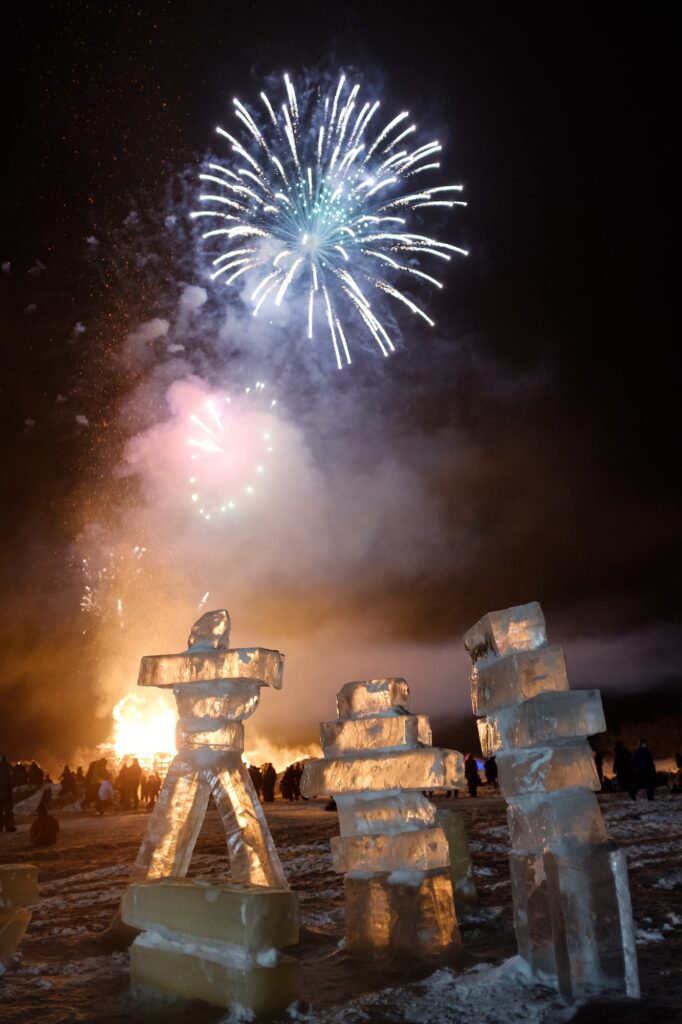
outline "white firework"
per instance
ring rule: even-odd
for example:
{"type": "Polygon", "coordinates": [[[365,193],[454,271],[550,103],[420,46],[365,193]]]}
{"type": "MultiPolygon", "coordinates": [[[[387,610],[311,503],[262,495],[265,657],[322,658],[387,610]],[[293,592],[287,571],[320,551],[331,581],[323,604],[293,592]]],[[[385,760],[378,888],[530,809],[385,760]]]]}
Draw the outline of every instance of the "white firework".
{"type": "Polygon", "coordinates": [[[212,279],[231,285],[244,275],[254,317],[269,303],[280,306],[288,293],[304,294],[309,339],[319,315],[329,331],[338,367],[352,362],[340,309],[357,313],[385,356],[395,348],[370,299],[375,289],[401,303],[433,327],[433,319],[392,281],[403,275],[442,289],[442,281],[421,269],[421,262],[450,261],[452,252],[467,255],[464,249],[408,229],[407,215],[416,210],[462,206],[461,185],[422,186],[424,176],[439,169],[440,142],[434,141],[412,148],[408,140],[418,130],[404,110],[379,129],[375,128],[380,101],[360,103],[358,84],[351,86],[343,75],[330,93],[308,90],[300,100],[288,75],[284,76],[286,100],[276,111],[265,93],[260,94],[266,112],[265,123],[237,99],[233,100],[240,138],[218,127],[217,132],[229,142],[234,156],[229,166],[211,162],[199,178],[208,185],[199,197],[205,207],[190,216],[218,220],[202,236],[224,240],[228,247],[213,260],[212,279]]]}

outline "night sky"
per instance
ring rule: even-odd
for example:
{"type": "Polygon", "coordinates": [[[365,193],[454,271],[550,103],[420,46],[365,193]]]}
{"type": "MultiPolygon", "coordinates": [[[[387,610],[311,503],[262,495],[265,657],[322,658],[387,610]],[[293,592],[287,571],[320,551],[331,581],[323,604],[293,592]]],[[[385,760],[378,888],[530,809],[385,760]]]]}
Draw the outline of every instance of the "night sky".
{"type": "Polygon", "coordinates": [[[0,410],[3,475],[0,747],[12,756],[62,755],[107,738],[112,704],[133,684],[140,655],[180,649],[204,591],[233,612],[235,644],[256,642],[291,652],[288,682],[264,726],[279,720],[288,735],[313,739],[316,720],[334,714],[334,693],[348,677],[405,674],[414,685],[415,709],[436,715],[466,714],[468,698],[460,635],[485,611],[535,599],[542,601],[552,639],[566,644],[572,685],[634,691],[679,680],[680,546],[678,387],[672,344],[675,97],[671,24],[651,5],[535,7],[420,3],[402,15],[386,4],[289,5],[204,3],[28,4],[4,25],[4,173],[0,290],[3,357],[0,410]],[[360,343],[355,365],[339,374],[324,343],[312,355],[291,323],[257,336],[208,277],[187,218],[199,168],[236,95],[250,104],[270,76],[335,74],[340,67],[357,76],[390,114],[407,107],[428,137],[444,142],[443,180],[463,182],[469,207],[435,223],[440,236],[471,251],[467,260],[452,261],[443,293],[424,295],[435,330],[398,311],[399,351],[388,361],[360,343]],[[278,484],[250,520],[221,531],[188,527],[155,444],[169,416],[167,389],[193,375],[210,388],[265,379],[285,410],[278,484]],[[83,565],[128,550],[138,536],[151,552],[140,567],[122,569],[131,619],[116,622],[107,593],[94,611],[82,612],[83,565]],[[187,286],[206,287],[209,299],[196,315],[182,305],[187,286]],[[158,337],[143,324],[166,322],[158,337]]]}

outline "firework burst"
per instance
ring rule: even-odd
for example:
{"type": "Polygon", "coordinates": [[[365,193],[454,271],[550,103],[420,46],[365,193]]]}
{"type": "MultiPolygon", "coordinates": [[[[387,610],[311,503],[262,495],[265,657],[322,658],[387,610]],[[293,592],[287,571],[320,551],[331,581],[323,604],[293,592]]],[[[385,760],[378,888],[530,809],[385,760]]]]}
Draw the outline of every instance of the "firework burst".
{"type": "Polygon", "coordinates": [[[280,306],[288,293],[300,296],[307,307],[308,338],[312,338],[318,319],[327,326],[338,367],[352,362],[342,319],[348,311],[357,314],[385,356],[395,348],[370,299],[377,291],[402,304],[433,327],[431,317],[393,282],[404,277],[441,289],[443,283],[420,267],[450,261],[452,252],[467,255],[466,250],[409,230],[408,217],[418,210],[467,205],[458,198],[462,185],[424,186],[425,177],[439,169],[440,142],[434,141],[412,148],[416,127],[405,110],[377,129],[379,101],[360,103],[358,84],[351,86],[343,75],[331,91],[307,90],[299,98],[289,77],[284,75],[286,100],[277,111],[263,92],[264,118],[234,99],[234,114],[240,125],[237,136],[217,127],[217,132],[228,141],[234,156],[229,166],[211,162],[200,177],[207,189],[199,197],[204,207],[191,216],[219,222],[204,232],[202,238],[223,240],[228,246],[213,261],[212,279],[232,286],[243,274],[254,317],[269,303],[280,306]]]}

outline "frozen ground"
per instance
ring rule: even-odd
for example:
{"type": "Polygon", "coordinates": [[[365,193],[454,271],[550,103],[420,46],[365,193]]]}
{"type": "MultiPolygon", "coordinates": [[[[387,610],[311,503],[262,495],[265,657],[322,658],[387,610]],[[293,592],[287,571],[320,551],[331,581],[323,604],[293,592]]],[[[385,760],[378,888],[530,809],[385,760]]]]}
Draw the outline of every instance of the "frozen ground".
{"type": "MultiPolygon", "coordinates": [[[[616,795],[599,796],[611,837],[628,849],[643,1002],[597,1000],[576,1008],[566,1008],[552,990],[533,982],[515,953],[507,861],[508,840],[503,800],[484,794],[478,800],[438,801],[441,806],[457,806],[466,817],[480,897],[480,905],[460,917],[464,951],[458,965],[436,964],[389,968],[351,962],[337,945],[343,934],[342,881],[332,872],[328,840],[337,830],[336,814],[325,812],[321,800],[292,806],[279,801],[265,810],[290,883],[299,893],[305,927],[300,947],[292,951],[300,960],[304,1002],[289,1018],[308,1024],[363,1024],[367,1022],[458,1024],[558,1024],[562,1021],[634,1024],[673,1024],[682,1018],[682,797],[663,796],[651,804],[616,795]]],[[[5,1024],[118,1024],[131,1021],[206,1024],[230,1021],[228,1014],[198,1004],[134,1003],[128,992],[127,951],[110,952],[99,937],[114,914],[147,821],[145,812],[114,813],[102,818],[93,814],[60,812],[61,832],[56,848],[33,851],[26,841],[30,818],[18,819],[19,832],[0,836],[0,862],[34,862],[39,868],[41,898],[21,948],[0,979],[0,1020],[5,1024]]],[[[192,865],[192,874],[216,878],[226,875],[224,841],[216,811],[209,811],[192,865]]]]}

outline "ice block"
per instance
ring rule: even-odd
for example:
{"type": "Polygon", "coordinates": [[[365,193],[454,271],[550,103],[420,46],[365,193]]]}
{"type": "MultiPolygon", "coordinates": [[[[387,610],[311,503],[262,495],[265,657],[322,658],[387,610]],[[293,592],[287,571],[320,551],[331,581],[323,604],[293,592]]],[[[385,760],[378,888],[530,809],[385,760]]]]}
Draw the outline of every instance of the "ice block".
{"type": "Polygon", "coordinates": [[[242,721],[254,712],[259,703],[261,686],[258,681],[248,680],[235,680],[228,683],[223,680],[218,683],[214,682],[195,683],[191,687],[183,686],[174,687],[174,694],[181,719],[198,718],[221,720],[242,721]]]}
{"type": "Polygon", "coordinates": [[[451,882],[447,874],[405,870],[385,875],[370,875],[351,872],[344,877],[346,912],[346,933],[348,950],[354,955],[381,956],[389,952],[409,956],[441,953],[460,942],[454,907],[451,882]]]}
{"type": "Polygon", "coordinates": [[[509,798],[507,814],[512,845],[515,852],[532,852],[559,851],[579,845],[604,843],[608,838],[597,800],[593,793],[584,788],[572,787],[548,794],[535,793],[528,795],[509,798]]]}
{"type": "Polygon", "coordinates": [[[485,659],[505,656],[514,652],[544,647],[547,643],[544,614],[538,601],[485,614],[465,635],[464,644],[474,664],[485,659]]]}
{"type": "Polygon", "coordinates": [[[31,864],[7,864],[0,866],[0,911],[27,906],[38,902],[38,868],[31,864]]]}
{"type": "Polygon", "coordinates": [[[308,797],[323,794],[339,794],[392,789],[419,790],[460,788],[464,780],[462,755],[457,752],[434,748],[418,748],[413,750],[399,751],[349,759],[322,759],[306,762],[301,783],[301,792],[308,797]]]}
{"type": "Polygon", "coordinates": [[[403,870],[407,864],[411,869],[420,870],[442,869],[449,867],[450,855],[448,844],[444,831],[440,828],[404,831],[397,834],[354,835],[342,835],[331,839],[331,847],[334,870],[340,874],[355,871],[388,872],[403,870]]]}
{"type": "Polygon", "coordinates": [[[131,948],[130,961],[131,981],[136,989],[148,987],[188,999],[199,999],[216,1006],[235,1009],[243,1015],[243,1009],[259,1015],[275,1016],[281,1014],[297,997],[297,961],[271,950],[271,956],[263,955],[266,965],[261,965],[253,958],[236,956],[234,950],[217,943],[197,942],[178,937],[170,938],[154,932],[145,932],[135,940],[131,948]]]}
{"type": "Polygon", "coordinates": [[[370,750],[389,750],[399,748],[414,748],[420,745],[431,746],[432,740],[430,724],[427,717],[407,714],[399,714],[337,720],[320,724],[321,747],[328,758],[342,757],[370,750]]]}
{"type": "Polygon", "coordinates": [[[142,657],[137,685],[171,688],[207,681],[242,680],[254,680],[263,685],[281,689],[283,681],[284,655],[277,651],[258,647],[208,650],[199,649],[198,645],[185,653],[142,657]]]}
{"type": "Polygon", "coordinates": [[[633,998],[640,997],[635,942],[625,854],[610,843],[565,854],[550,853],[544,854],[544,866],[547,882],[555,947],[559,987],[564,998],[568,1001],[606,991],[623,992],[633,998]]]}
{"type": "Polygon", "coordinates": [[[570,738],[595,735],[606,730],[600,692],[596,690],[573,691],[567,690],[543,693],[514,706],[504,706],[477,720],[481,748],[485,757],[490,757],[499,752],[517,748],[538,746],[544,743],[570,738]]]}
{"type": "Polygon", "coordinates": [[[125,923],[140,930],[165,930],[239,946],[250,953],[297,944],[299,935],[299,914],[297,897],[288,889],[277,889],[271,887],[168,878],[159,881],[130,885],[122,901],[122,918],[125,923]]]}
{"type": "Polygon", "coordinates": [[[413,830],[433,826],[436,816],[435,806],[420,793],[412,792],[402,792],[397,789],[391,792],[344,795],[336,795],[336,800],[341,835],[395,834],[407,830],[413,830]]]}
{"type": "Polygon", "coordinates": [[[456,908],[460,901],[469,903],[478,901],[478,895],[475,885],[467,834],[463,818],[460,812],[447,810],[438,810],[436,814],[436,824],[444,832],[448,846],[448,864],[456,908]]]}
{"type": "Polygon", "coordinates": [[[523,957],[535,972],[542,972],[552,975],[556,975],[556,963],[547,884],[542,855],[512,853],[509,858],[514,914],[514,924],[519,954],[523,957]]]}
{"type": "Polygon", "coordinates": [[[0,911],[0,960],[13,954],[18,947],[31,919],[32,914],[26,910],[19,907],[9,910],[0,911]]]}
{"type": "Polygon", "coordinates": [[[233,751],[241,754],[244,748],[244,729],[241,722],[224,719],[196,718],[198,719],[186,718],[180,720],[176,727],[176,746],[179,751],[204,747],[224,749],[233,751]]]}
{"type": "Polygon", "coordinates": [[[375,716],[379,714],[395,713],[396,709],[408,710],[409,704],[409,687],[404,678],[386,678],[366,681],[357,681],[346,683],[337,694],[337,711],[339,719],[368,716],[375,716]]]}
{"type": "Polygon", "coordinates": [[[561,646],[516,653],[496,660],[482,662],[472,671],[471,682],[472,707],[475,715],[487,714],[505,705],[516,704],[545,692],[569,690],[564,654],[561,646]]]}
{"type": "Polygon", "coordinates": [[[582,786],[597,791],[601,788],[591,749],[585,739],[563,745],[528,748],[501,753],[496,756],[500,792],[508,798],[525,794],[556,791],[568,787],[582,786]]]}

